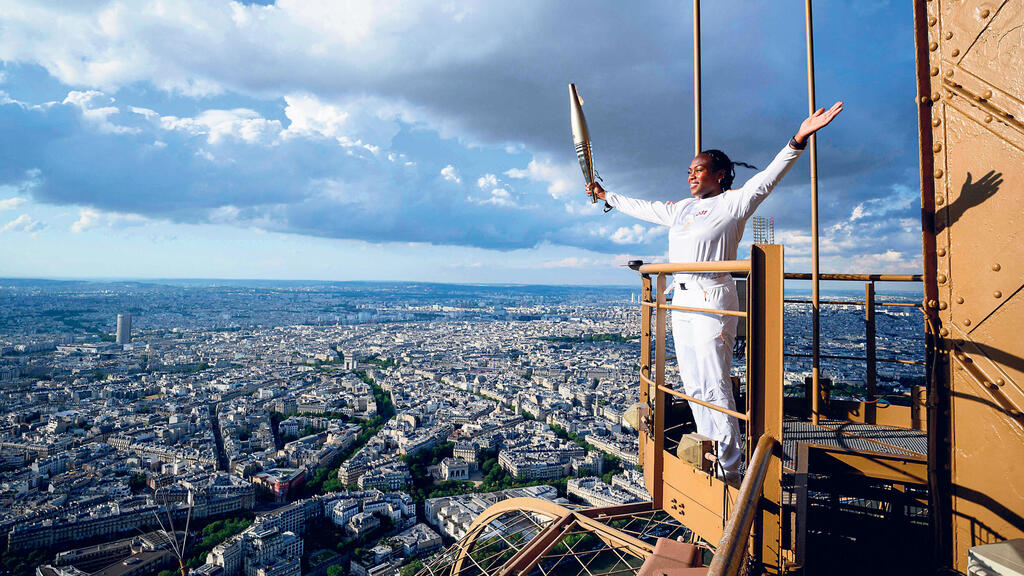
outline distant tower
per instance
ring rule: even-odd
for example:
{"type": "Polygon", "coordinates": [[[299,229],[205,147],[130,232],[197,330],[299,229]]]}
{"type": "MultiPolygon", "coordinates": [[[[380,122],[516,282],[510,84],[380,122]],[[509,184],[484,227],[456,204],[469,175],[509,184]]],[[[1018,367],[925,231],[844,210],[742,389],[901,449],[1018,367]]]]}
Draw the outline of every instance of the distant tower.
{"type": "Polygon", "coordinates": [[[774,217],[754,217],[753,220],[754,232],[753,230],[754,237],[753,242],[756,244],[775,244],[774,231],[774,217]]]}
{"type": "Polygon", "coordinates": [[[117,314],[116,344],[121,345],[125,345],[131,343],[131,314],[129,313],[117,314]]]}

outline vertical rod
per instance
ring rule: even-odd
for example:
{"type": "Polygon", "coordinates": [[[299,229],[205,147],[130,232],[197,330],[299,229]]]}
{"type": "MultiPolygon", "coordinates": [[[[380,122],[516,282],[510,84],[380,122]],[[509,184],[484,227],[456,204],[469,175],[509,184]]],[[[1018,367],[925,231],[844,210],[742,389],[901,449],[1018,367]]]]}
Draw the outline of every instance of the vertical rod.
{"type": "MultiPolygon", "coordinates": [[[[651,292],[652,279],[647,275],[642,275],[641,307],[641,340],[640,371],[643,377],[651,380],[651,329],[652,309],[642,303],[652,301],[651,292]]],[[[639,422],[639,444],[638,463],[645,472],[645,484],[647,484],[648,470],[652,466],[645,466],[645,455],[652,440],[647,433],[647,427],[639,422]]],[[[641,380],[641,387],[640,400],[642,409],[646,409],[647,418],[651,418],[653,414],[648,408],[651,402],[650,386],[645,382],[641,380]]]]}
{"type": "MultiPolygon", "coordinates": [[[[819,266],[818,197],[817,156],[816,134],[811,134],[809,143],[810,157],[812,261],[812,393],[811,406],[812,424],[819,424],[820,382],[820,321],[819,266]]],[[[808,104],[810,115],[816,111],[813,41],[812,0],[805,0],[806,46],[807,56],[808,104]]]]}
{"type": "Polygon", "coordinates": [[[702,147],[701,93],[701,63],[700,40],[700,0],[693,0],[694,43],[693,52],[694,64],[693,68],[694,72],[694,106],[695,156],[701,153],[702,147]]]}
{"type": "Polygon", "coordinates": [[[866,341],[866,357],[867,361],[866,372],[867,400],[870,404],[865,404],[865,424],[876,424],[876,406],[875,402],[877,391],[876,384],[877,376],[876,343],[875,286],[874,282],[867,282],[865,286],[865,319],[866,341]]]}
{"type": "Polygon", "coordinates": [[[654,508],[663,508],[663,480],[664,438],[667,397],[662,389],[665,385],[666,341],[666,330],[667,310],[662,306],[666,304],[666,274],[662,273],[658,275],[656,286],[658,307],[656,312],[655,331],[655,380],[654,434],[653,491],[651,492],[654,508]]]}

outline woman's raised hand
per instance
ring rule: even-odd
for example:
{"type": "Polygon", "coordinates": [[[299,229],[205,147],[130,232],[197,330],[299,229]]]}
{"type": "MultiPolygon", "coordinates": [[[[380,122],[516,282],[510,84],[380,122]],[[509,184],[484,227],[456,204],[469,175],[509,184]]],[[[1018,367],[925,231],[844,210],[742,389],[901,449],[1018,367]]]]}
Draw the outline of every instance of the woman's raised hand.
{"type": "Polygon", "coordinates": [[[801,144],[812,134],[829,124],[843,109],[843,101],[838,101],[827,111],[823,108],[819,109],[801,123],[800,127],[795,137],[796,141],[801,144]]]}
{"type": "Polygon", "coordinates": [[[605,200],[605,191],[600,184],[595,181],[587,185],[586,190],[587,195],[590,196],[595,197],[600,200],[605,200]]]}

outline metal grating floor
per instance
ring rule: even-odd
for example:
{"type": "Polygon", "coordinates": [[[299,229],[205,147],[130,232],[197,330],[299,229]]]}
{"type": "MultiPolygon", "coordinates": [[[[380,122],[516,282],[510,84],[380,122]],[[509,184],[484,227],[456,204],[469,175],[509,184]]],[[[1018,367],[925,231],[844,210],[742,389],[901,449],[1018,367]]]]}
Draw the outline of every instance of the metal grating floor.
{"type": "Polygon", "coordinates": [[[809,422],[795,421],[784,421],[783,447],[785,467],[796,469],[797,442],[807,442],[844,448],[857,451],[867,451],[897,454],[906,453],[862,438],[869,438],[907,449],[923,457],[927,455],[927,435],[925,431],[865,424],[858,424],[841,421],[822,421],[822,426],[815,426],[809,422]]]}

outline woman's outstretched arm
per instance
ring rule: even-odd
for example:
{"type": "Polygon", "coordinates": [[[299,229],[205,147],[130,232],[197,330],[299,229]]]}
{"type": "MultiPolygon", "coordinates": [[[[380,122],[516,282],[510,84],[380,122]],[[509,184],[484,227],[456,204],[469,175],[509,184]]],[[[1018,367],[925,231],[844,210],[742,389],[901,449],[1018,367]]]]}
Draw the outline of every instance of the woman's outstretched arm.
{"type": "Polygon", "coordinates": [[[637,199],[606,191],[596,181],[587,186],[587,194],[594,196],[600,200],[604,200],[613,207],[630,216],[656,224],[665,225],[672,225],[672,210],[671,205],[661,202],[655,202],[637,199]]]}

